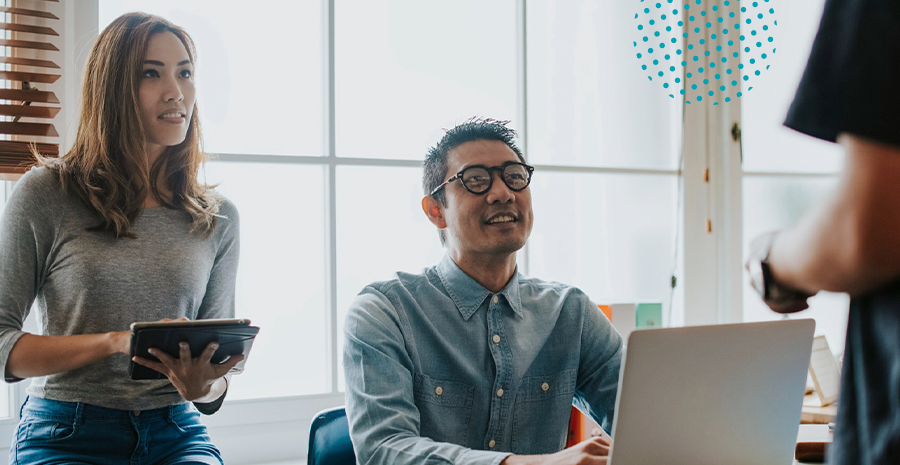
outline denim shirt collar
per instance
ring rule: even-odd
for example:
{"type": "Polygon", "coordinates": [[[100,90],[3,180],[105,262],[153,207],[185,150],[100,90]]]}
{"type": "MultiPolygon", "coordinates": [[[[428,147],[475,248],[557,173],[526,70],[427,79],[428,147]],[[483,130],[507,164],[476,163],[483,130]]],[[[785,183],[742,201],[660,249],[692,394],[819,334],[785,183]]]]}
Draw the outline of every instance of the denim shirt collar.
{"type": "MultiPolygon", "coordinates": [[[[436,268],[441,281],[449,295],[456,305],[464,320],[468,321],[488,296],[492,293],[466,274],[452,259],[448,253],[443,258],[436,268]]],[[[517,268],[512,277],[505,287],[498,294],[504,296],[517,317],[523,317],[518,281],[519,274],[517,268]]]]}

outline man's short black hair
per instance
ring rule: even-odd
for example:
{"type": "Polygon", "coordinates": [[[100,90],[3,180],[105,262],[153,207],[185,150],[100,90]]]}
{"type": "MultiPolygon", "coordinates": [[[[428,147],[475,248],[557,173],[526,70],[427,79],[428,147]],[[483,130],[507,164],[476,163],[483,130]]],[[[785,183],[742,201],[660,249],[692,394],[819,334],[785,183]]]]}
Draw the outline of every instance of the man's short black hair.
{"type": "MultiPolygon", "coordinates": [[[[474,117],[446,131],[444,135],[435,146],[430,148],[424,162],[423,171],[423,186],[424,194],[428,195],[444,181],[447,175],[447,158],[449,151],[467,142],[479,140],[495,140],[503,142],[516,154],[521,162],[525,162],[524,156],[514,141],[517,136],[517,132],[507,126],[511,121],[486,118],[474,117]]],[[[443,205],[446,199],[443,188],[432,196],[436,201],[443,205]]],[[[443,230],[439,230],[439,236],[443,245],[445,242],[445,235],[443,230]]]]}

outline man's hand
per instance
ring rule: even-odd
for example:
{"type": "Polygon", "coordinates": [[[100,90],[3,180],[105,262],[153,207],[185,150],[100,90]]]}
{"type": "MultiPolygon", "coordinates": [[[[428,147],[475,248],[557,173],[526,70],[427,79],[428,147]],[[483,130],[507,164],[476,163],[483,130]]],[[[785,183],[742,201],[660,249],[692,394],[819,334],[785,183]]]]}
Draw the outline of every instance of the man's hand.
{"type": "Polygon", "coordinates": [[[593,437],[557,453],[544,455],[510,455],[500,465],[606,465],[611,446],[611,442],[608,435],[604,433],[600,436],[593,437]]]}
{"type": "Polygon", "coordinates": [[[749,259],[745,264],[745,269],[749,272],[751,285],[758,293],[766,305],[775,312],[782,313],[794,313],[808,308],[808,299],[813,295],[797,290],[788,288],[779,284],[771,273],[771,269],[765,271],[770,250],[778,232],[776,231],[759,236],[751,242],[749,259]]]}

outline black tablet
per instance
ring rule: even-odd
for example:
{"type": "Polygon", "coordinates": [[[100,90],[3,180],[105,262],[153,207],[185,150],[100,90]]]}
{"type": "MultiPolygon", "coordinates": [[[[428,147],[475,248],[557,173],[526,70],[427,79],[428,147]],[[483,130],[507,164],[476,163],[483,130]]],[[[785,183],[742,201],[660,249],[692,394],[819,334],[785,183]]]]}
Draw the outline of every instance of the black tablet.
{"type": "MultiPolygon", "coordinates": [[[[146,351],[150,348],[156,348],[175,358],[179,358],[181,341],[189,343],[192,358],[198,357],[211,342],[219,342],[219,347],[211,359],[212,363],[222,363],[232,356],[242,354],[246,357],[232,369],[230,373],[238,373],[242,371],[253,342],[260,328],[251,325],[248,319],[218,319],[208,320],[153,322],[140,322],[131,324],[131,357],[137,356],[155,361],[159,360],[146,351]]],[[[131,361],[129,367],[129,373],[132,379],[138,380],[157,379],[165,379],[165,375],[131,361]]]]}

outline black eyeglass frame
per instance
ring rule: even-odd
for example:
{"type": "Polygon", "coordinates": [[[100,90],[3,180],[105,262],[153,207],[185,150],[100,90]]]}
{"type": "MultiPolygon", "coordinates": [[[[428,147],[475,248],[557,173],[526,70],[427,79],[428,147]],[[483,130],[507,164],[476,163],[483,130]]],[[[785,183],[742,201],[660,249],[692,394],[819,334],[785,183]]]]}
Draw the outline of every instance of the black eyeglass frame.
{"type": "Polygon", "coordinates": [[[511,191],[518,192],[522,191],[530,185],[531,179],[535,168],[522,162],[509,161],[497,166],[489,167],[485,165],[472,165],[467,167],[445,181],[434,189],[430,195],[434,196],[436,193],[447,185],[459,179],[464,188],[469,192],[475,195],[483,195],[490,191],[494,180],[493,171],[500,171],[500,177],[503,182],[511,191]],[[489,174],[489,180],[487,186],[484,191],[478,192],[471,190],[462,180],[465,172],[477,168],[487,170],[489,174]],[[521,188],[517,189],[510,186],[503,174],[508,166],[520,165],[525,167],[527,175],[526,184],[521,188]]]}

